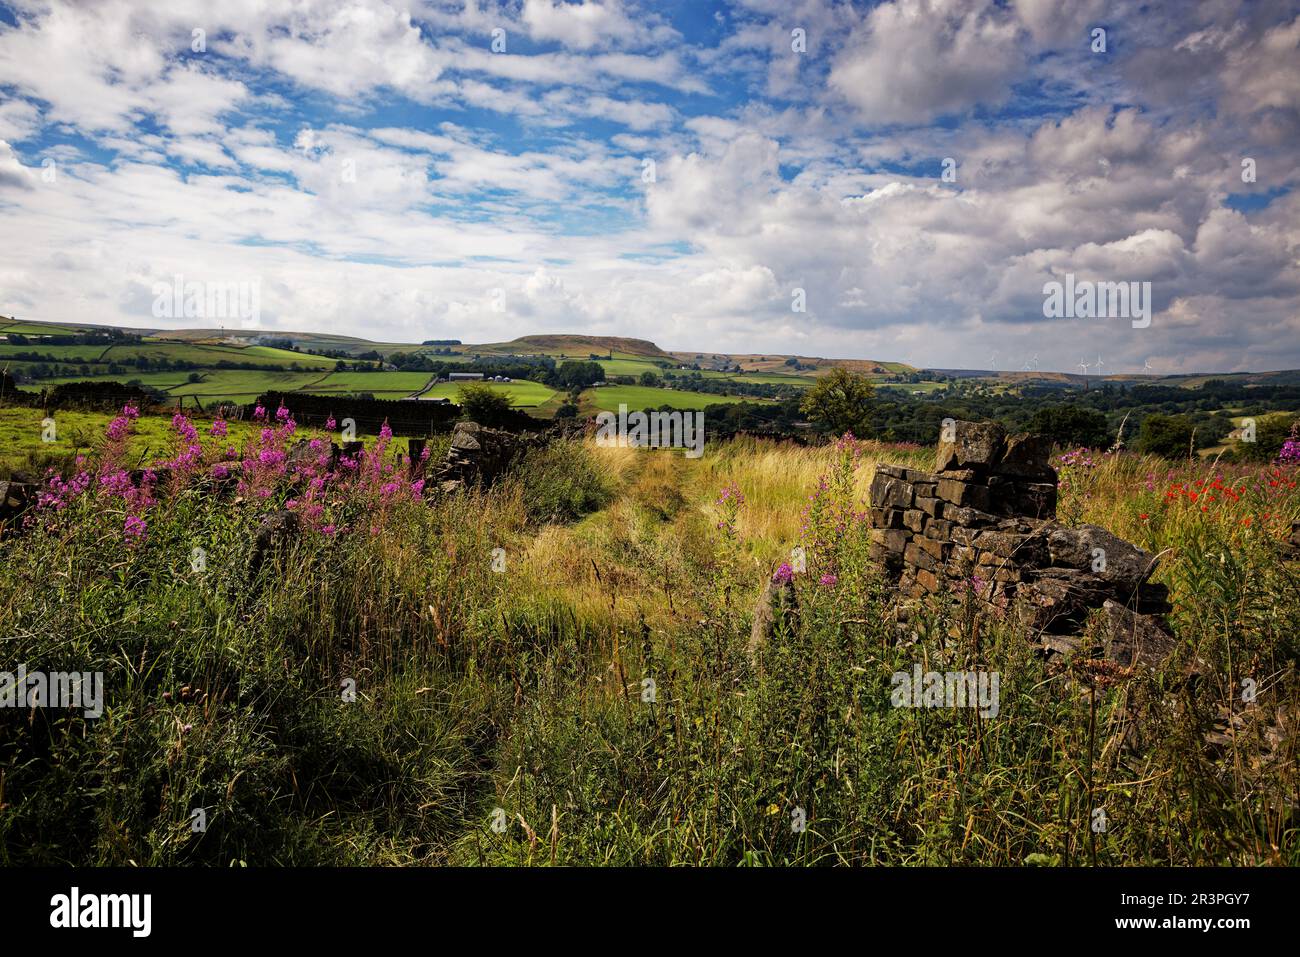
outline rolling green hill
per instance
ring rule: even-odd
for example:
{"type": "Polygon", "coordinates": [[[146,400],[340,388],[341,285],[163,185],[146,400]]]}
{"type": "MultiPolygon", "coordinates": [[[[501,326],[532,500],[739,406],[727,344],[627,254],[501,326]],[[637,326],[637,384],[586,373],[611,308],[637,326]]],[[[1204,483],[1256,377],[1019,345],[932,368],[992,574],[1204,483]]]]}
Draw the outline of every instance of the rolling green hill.
{"type": "MultiPolygon", "coordinates": [[[[741,386],[784,385],[803,390],[838,367],[865,374],[890,395],[923,396],[973,390],[1018,396],[1024,390],[1090,391],[1108,383],[1161,385],[1193,389],[1214,378],[1249,385],[1288,385],[1300,382],[1300,372],[1081,375],[1077,372],[920,369],[895,361],[814,357],[769,353],[736,354],[669,351],[646,339],[570,334],[533,334],[502,342],[443,346],[379,342],[353,336],[298,331],[197,328],[170,330],[145,328],[119,330],[140,340],[110,343],[104,336],[114,327],[88,324],[54,323],[0,317],[0,363],[26,387],[106,377],[160,389],[180,401],[246,401],[267,390],[370,394],[391,400],[421,393],[433,383],[428,371],[397,371],[385,361],[394,357],[396,366],[412,365],[399,356],[417,353],[431,361],[474,363],[477,357],[500,359],[546,356],[560,363],[568,359],[599,362],[608,379],[654,373],[664,381],[666,389],[611,384],[603,390],[588,390],[581,399],[584,409],[616,408],[619,402],[645,407],[667,404],[694,409],[716,402],[742,401],[741,386]],[[696,375],[733,394],[691,392],[688,377],[696,375]],[[50,338],[92,334],[98,341],[88,344],[51,343],[50,338]],[[27,340],[5,341],[10,331],[27,340]],[[294,349],[279,348],[287,339],[294,349]]],[[[551,413],[564,395],[540,383],[515,381],[510,391],[517,405],[551,413]]],[[[434,387],[426,395],[452,397],[459,386],[434,387]]]]}

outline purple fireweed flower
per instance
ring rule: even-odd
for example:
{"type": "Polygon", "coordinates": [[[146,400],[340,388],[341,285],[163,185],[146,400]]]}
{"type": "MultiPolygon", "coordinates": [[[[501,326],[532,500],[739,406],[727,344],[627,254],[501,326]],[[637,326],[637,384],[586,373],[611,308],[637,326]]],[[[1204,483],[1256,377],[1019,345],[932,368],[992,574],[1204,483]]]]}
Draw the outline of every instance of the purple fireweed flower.
{"type": "Polygon", "coordinates": [[[737,505],[743,505],[745,501],[745,497],[737,485],[734,482],[729,484],[722,489],[718,498],[716,504],[721,505],[729,503],[733,503],[737,505]]]}
{"type": "Polygon", "coordinates": [[[793,580],[794,574],[793,568],[787,563],[783,562],[772,576],[772,582],[779,585],[787,584],[793,580]]]}
{"type": "Polygon", "coordinates": [[[209,430],[209,434],[214,437],[221,438],[227,437],[228,433],[228,425],[223,419],[219,418],[212,422],[209,430]]]}
{"type": "Polygon", "coordinates": [[[124,469],[118,468],[110,472],[100,475],[99,480],[101,491],[113,496],[125,497],[133,488],[129,475],[124,469]]]}
{"type": "Polygon", "coordinates": [[[127,515],[124,524],[124,533],[128,544],[133,545],[142,544],[147,534],[147,525],[143,518],[135,515],[127,515]]]}
{"type": "Polygon", "coordinates": [[[336,428],[336,421],[332,414],[330,414],[327,419],[325,425],[325,431],[334,431],[336,428]]]}
{"type": "Polygon", "coordinates": [[[832,586],[838,583],[838,577],[834,574],[829,572],[822,575],[819,580],[819,584],[823,586],[832,586]]]}

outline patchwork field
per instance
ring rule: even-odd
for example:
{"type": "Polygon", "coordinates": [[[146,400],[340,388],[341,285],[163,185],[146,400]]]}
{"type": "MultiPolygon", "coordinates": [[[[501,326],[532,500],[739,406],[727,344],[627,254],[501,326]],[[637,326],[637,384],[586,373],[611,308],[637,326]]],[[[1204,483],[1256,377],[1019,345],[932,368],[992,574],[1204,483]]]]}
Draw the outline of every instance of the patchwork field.
{"type": "Polygon", "coordinates": [[[343,392],[354,393],[372,393],[377,397],[403,397],[415,394],[424,388],[432,378],[427,372],[333,372],[314,381],[305,391],[317,393],[343,392]]]}
{"type": "Polygon", "coordinates": [[[581,407],[607,411],[618,411],[619,404],[626,404],[629,410],[656,408],[665,405],[684,410],[702,409],[714,404],[759,400],[669,389],[637,386],[612,385],[585,390],[581,396],[581,407]]]}
{"type": "MultiPolygon", "coordinates": [[[[509,383],[486,382],[482,384],[510,396],[512,405],[520,408],[529,409],[540,406],[554,398],[558,393],[546,386],[536,382],[516,380],[509,383]]],[[[424,398],[448,398],[455,403],[465,383],[459,382],[437,384],[422,394],[424,398]]]]}

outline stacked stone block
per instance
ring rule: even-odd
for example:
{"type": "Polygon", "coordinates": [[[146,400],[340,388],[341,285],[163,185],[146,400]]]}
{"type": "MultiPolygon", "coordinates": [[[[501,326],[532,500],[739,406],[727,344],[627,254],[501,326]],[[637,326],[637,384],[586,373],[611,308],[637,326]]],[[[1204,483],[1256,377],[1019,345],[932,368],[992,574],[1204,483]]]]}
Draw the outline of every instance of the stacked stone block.
{"type": "Polygon", "coordinates": [[[1048,462],[1052,443],[1045,435],[1008,434],[996,423],[955,422],[938,448],[934,472],[887,465],[878,466],[870,488],[871,550],[908,598],[951,591],[970,592],[994,606],[1007,607],[1019,597],[1035,632],[1065,634],[1078,631],[1092,609],[1105,609],[1109,616],[1160,614],[1168,609],[1164,587],[1146,583],[1155,568],[1155,557],[1096,526],[1064,527],[1056,523],[1057,475],[1048,462]]]}

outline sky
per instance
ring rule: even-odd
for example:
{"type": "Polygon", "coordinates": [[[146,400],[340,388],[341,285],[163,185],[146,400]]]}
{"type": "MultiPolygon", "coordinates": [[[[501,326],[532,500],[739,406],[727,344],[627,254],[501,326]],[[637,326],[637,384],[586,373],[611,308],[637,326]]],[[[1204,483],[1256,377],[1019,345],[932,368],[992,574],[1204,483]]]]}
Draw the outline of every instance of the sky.
{"type": "Polygon", "coordinates": [[[329,332],[386,341],[496,341],[547,331],[641,337],[673,350],[868,358],[941,368],[1165,373],[1300,368],[1300,1],[898,0],[876,3],[823,0],[456,0],[0,1],[0,313],[21,318],[170,328],[219,324],[160,313],[159,283],[242,284],[257,291],[257,329],[329,332]],[[1073,281],[1150,284],[1151,319],[1045,317],[1045,286],[1073,281]]]}

